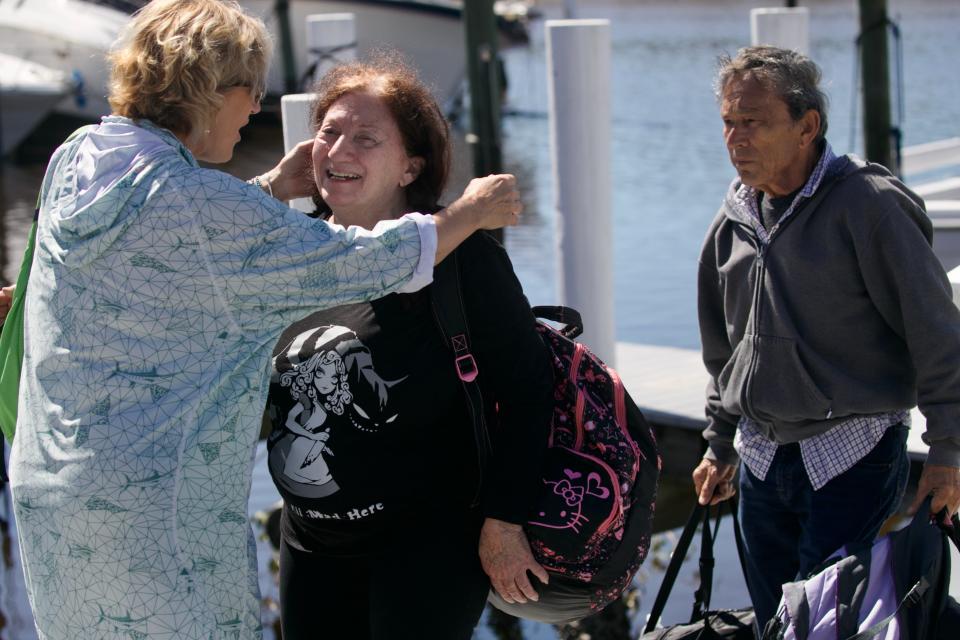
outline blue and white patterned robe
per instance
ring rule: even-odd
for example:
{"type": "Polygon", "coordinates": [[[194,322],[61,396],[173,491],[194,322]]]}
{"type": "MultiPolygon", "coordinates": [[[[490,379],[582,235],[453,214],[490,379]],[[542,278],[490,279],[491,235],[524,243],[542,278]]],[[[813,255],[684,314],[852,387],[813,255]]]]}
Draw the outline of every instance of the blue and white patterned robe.
{"type": "Polygon", "coordinates": [[[188,150],[167,130],[112,116],[57,149],[44,180],[36,253],[27,295],[24,376],[10,470],[27,582],[41,638],[67,640],[110,638],[166,640],[250,639],[262,636],[253,536],[246,514],[255,444],[268,386],[270,352],[283,328],[314,310],[404,290],[416,290],[430,281],[437,238],[430,218],[415,214],[369,231],[331,226],[302,215],[247,184],[218,171],[200,168],[188,150]]]}

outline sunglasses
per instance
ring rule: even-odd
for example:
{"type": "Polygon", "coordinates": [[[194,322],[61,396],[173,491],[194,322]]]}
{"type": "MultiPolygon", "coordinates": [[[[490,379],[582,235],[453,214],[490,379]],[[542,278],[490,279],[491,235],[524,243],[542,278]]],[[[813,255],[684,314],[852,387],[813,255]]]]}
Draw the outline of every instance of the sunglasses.
{"type": "Polygon", "coordinates": [[[241,87],[249,90],[254,101],[258,104],[261,104],[266,94],[266,88],[261,86],[256,88],[249,84],[242,83],[240,84],[235,84],[220,88],[218,91],[222,93],[232,89],[241,87]]]}

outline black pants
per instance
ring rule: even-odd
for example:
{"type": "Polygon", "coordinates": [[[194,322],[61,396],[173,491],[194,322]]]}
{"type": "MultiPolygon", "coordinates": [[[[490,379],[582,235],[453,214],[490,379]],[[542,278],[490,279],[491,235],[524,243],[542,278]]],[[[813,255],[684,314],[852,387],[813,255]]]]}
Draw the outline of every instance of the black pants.
{"type": "Polygon", "coordinates": [[[281,540],[280,550],[280,583],[281,617],[284,640],[469,640],[485,606],[489,582],[480,565],[477,548],[479,525],[475,520],[465,525],[411,523],[410,527],[372,555],[358,558],[333,558],[294,549],[281,540]]]}

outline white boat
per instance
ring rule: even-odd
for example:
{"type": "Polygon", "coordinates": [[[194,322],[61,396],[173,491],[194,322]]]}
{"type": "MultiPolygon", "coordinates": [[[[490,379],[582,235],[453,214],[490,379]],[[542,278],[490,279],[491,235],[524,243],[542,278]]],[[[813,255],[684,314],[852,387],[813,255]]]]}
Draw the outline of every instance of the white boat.
{"type": "MultiPolygon", "coordinates": [[[[934,250],[947,271],[955,270],[960,264],[960,136],[912,146],[903,149],[901,157],[901,174],[906,176],[908,184],[925,202],[927,211],[934,228],[934,250]]],[[[954,284],[955,299],[960,299],[960,288],[954,284]]],[[[951,278],[960,277],[951,272],[951,278]]]]}
{"type": "Polygon", "coordinates": [[[71,91],[72,85],[65,73],[21,58],[0,53],[0,156],[5,155],[16,147],[64,97],[71,91]]]}
{"type": "MultiPolygon", "coordinates": [[[[371,51],[385,47],[400,50],[417,67],[423,79],[432,86],[439,100],[448,106],[460,91],[466,72],[466,50],[461,1],[447,0],[406,1],[397,0],[294,0],[287,2],[272,0],[240,0],[250,12],[262,17],[270,29],[277,44],[267,90],[276,95],[304,90],[311,63],[306,43],[306,19],[308,15],[326,13],[353,13],[355,17],[357,56],[362,58],[371,51]],[[282,50],[284,14],[288,22],[294,60],[285,62],[282,50]]],[[[502,45],[525,41],[530,5],[527,1],[501,1],[494,3],[502,45]]]]}
{"type": "Polygon", "coordinates": [[[107,69],[104,56],[124,25],[129,21],[129,15],[114,8],[76,0],[0,0],[0,53],[14,56],[62,72],[75,83],[75,91],[58,102],[54,111],[93,120],[111,112],[106,99],[107,69]]]}
{"type": "Polygon", "coordinates": [[[464,37],[459,8],[450,3],[397,2],[309,1],[278,3],[273,0],[245,0],[241,3],[251,12],[262,17],[272,33],[276,45],[273,64],[268,80],[268,92],[273,94],[294,93],[305,89],[310,66],[306,38],[306,19],[308,15],[324,13],[354,13],[355,19],[357,57],[362,57],[373,48],[388,46],[403,51],[418,68],[423,77],[434,86],[440,98],[445,99],[458,89],[465,73],[465,54],[464,37]],[[283,11],[276,10],[288,4],[287,18],[293,54],[293,61],[283,59],[283,11]]]}
{"type": "MultiPolygon", "coordinates": [[[[402,51],[420,71],[423,78],[434,87],[440,100],[449,104],[460,89],[465,73],[465,47],[461,13],[462,2],[447,0],[352,0],[242,0],[241,4],[253,14],[262,16],[276,41],[276,51],[268,79],[268,91],[274,95],[302,90],[309,66],[306,42],[306,17],[311,14],[351,12],[355,14],[357,53],[360,57],[372,49],[387,47],[402,51]],[[284,40],[288,33],[293,56],[284,56],[284,40]]],[[[55,111],[95,120],[110,111],[106,100],[107,74],[104,56],[133,11],[145,4],[145,0],[0,0],[0,52],[19,57],[63,72],[74,78],[78,86],[73,94],[59,103],[55,111]]],[[[503,33],[522,36],[527,2],[498,2],[503,33]]]]}

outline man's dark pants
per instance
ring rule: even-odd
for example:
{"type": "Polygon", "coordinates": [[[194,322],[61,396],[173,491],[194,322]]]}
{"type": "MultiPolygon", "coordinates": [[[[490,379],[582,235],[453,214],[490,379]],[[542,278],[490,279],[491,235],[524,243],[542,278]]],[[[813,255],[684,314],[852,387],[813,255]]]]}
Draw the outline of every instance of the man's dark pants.
{"type": "Polygon", "coordinates": [[[885,520],[897,510],[904,493],[909,474],[909,462],[906,450],[907,426],[897,425],[889,428],[873,450],[852,468],[833,479],[820,489],[814,491],[804,468],[798,443],[780,446],[765,480],[760,480],[740,463],[740,515],[746,548],[748,586],[760,629],[775,615],[782,594],[781,584],[803,577],[845,544],[873,540],[885,520]]]}

